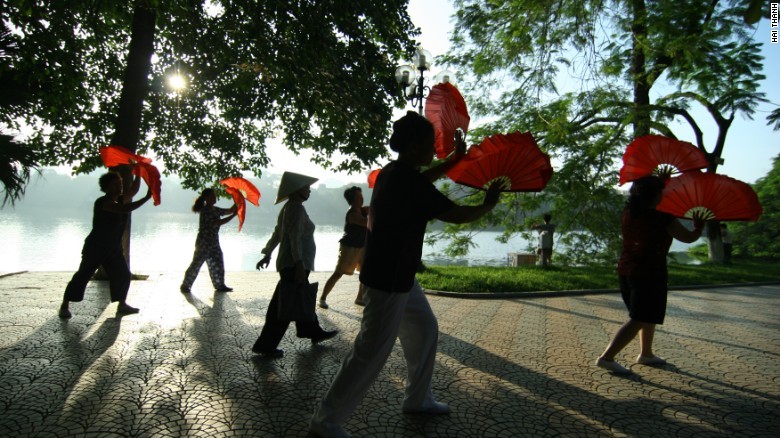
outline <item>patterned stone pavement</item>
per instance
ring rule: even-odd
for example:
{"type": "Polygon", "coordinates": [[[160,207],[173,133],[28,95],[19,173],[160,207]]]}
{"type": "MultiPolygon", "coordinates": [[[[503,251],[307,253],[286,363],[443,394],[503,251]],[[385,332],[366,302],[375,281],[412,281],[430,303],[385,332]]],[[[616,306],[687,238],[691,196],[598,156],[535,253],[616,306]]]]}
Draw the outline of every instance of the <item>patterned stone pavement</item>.
{"type": "MultiPolygon", "coordinates": [[[[619,378],[593,366],[595,360],[626,315],[618,294],[489,300],[428,297],[440,322],[441,333],[434,389],[439,399],[452,405],[452,415],[437,417],[400,414],[405,368],[398,344],[383,373],[345,427],[357,437],[685,436],[780,437],[780,286],[754,286],[671,292],[667,323],[658,330],[655,350],[672,364],[662,368],[632,365],[635,375],[619,378]]],[[[256,358],[249,349],[263,325],[263,316],[277,277],[271,273],[227,273],[228,283],[237,290],[227,294],[213,294],[204,267],[190,297],[177,292],[182,273],[154,273],[145,281],[133,281],[128,302],[142,308],[141,314],[117,318],[104,282],[91,282],[84,302],[72,304],[73,318],[62,322],[56,315],[62,291],[71,273],[24,273],[0,277],[0,436],[68,437],[73,436],[202,437],[224,436],[289,437],[307,436],[307,422],[316,402],[326,389],[358,330],[361,308],[353,304],[357,279],[344,277],[331,294],[329,310],[318,309],[323,326],[342,330],[337,338],[313,347],[290,330],[282,342],[285,358],[273,360],[256,358]]],[[[633,343],[619,359],[631,364],[638,347],[633,343]]],[[[313,279],[323,284],[329,273],[314,273],[313,279]]]]}

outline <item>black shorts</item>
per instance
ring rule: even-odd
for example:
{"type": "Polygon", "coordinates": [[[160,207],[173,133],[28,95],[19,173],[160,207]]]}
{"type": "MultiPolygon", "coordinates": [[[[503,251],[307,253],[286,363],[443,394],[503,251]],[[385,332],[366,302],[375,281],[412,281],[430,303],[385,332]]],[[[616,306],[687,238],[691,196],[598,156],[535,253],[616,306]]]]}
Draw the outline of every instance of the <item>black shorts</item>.
{"type": "Polygon", "coordinates": [[[666,272],[652,276],[642,276],[636,275],[628,276],[620,275],[620,287],[623,300],[629,312],[630,318],[637,321],[656,324],[663,324],[666,310],[668,288],[666,272]]]}

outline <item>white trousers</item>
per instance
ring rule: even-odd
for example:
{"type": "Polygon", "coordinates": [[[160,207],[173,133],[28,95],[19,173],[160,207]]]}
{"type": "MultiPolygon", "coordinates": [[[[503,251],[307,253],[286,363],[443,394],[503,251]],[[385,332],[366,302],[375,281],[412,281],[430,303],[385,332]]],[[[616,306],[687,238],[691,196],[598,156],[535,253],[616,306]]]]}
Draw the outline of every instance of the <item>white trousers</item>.
{"type": "Polygon", "coordinates": [[[415,279],[412,289],[407,293],[392,293],[365,286],[365,305],[361,326],[352,350],[345,358],[329,389],[314,414],[313,421],[321,423],[343,424],[365,395],[385,364],[393,348],[396,338],[400,339],[407,365],[408,371],[403,408],[415,410],[431,406],[435,401],[431,388],[438,338],[438,323],[420,286],[415,279]]]}

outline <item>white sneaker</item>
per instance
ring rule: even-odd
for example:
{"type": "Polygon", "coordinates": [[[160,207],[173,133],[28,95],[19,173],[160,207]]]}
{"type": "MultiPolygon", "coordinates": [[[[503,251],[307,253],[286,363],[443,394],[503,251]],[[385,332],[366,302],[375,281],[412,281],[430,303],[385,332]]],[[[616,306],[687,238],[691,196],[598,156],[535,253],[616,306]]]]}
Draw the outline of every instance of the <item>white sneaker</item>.
{"type": "Polygon", "coordinates": [[[325,300],[321,299],[319,301],[319,307],[324,309],[328,309],[329,307],[325,300]]]}
{"type": "Polygon", "coordinates": [[[652,366],[666,365],[667,361],[660,357],[654,355],[652,356],[643,356],[639,355],[641,356],[637,356],[636,361],[637,364],[652,366]]]}
{"type": "Polygon", "coordinates": [[[614,360],[610,361],[601,358],[597,358],[596,365],[601,368],[605,369],[613,373],[618,374],[624,374],[622,375],[632,374],[631,370],[622,366],[615,361],[614,360]]]}

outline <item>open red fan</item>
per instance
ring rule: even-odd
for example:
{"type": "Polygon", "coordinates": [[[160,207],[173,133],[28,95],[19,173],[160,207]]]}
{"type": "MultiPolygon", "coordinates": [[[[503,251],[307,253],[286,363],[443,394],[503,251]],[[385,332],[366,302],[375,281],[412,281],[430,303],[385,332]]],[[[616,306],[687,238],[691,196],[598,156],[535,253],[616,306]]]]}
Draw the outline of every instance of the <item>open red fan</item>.
{"type": "Polygon", "coordinates": [[[486,137],[479,145],[472,146],[464,157],[446,173],[454,182],[479,189],[485,189],[497,180],[503,182],[502,191],[523,192],[534,192],[543,190],[549,181],[553,172],[549,157],[540,150],[533,136],[529,133],[514,132],[509,134],[498,134],[486,137]]]}
{"type": "Polygon", "coordinates": [[[153,161],[150,159],[134,153],[122,146],[116,145],[111,145],[107,146],[102,146],[99,148],[101,157],[106,167],[113,167],[121,165],[132,165],[136,163],[145,163],[149,164],[153,161]]]}
{"type": "Polygon", "coordinates": [[[623,156],[623,166],[620,170],[620,185],[653,174],[668,178],[673,174],[702,169],[708,166],[707,158],[697,147],[690,143],[659,135],[645,135],[636,139],[629,144],[623,156]]]}
{"type": "Polygon", "coordinates": [[[151,190],[154,206],[161,204],[161,176],[159,170],[152,164],[142,162],[138,162],[133,167],[132,171],[133,175],[140,176],[147,184],[151,190]]]}
{"type": "Polygon", "coordinates": [[[680,218],[692,218],[695,211],[703,211],[705,220],[734,221],[757,221],[762,212],[762,208],[756,194],[749,185],[741,181],[720,174],[697,172],[689,172],[670,179],[664,190],[662,201],[656,208],[680,218]]]}
{"type": "Polygon", "coordinates": [[[132,174],[139,176],[143,179],[151,190],[155,206],[161,203],[161,178],[159,170],[155,166],[151,164],[152,160],[148,158],[133,153],[123,146],[114,145],[100,147],[100,154],[105,166],[109,168],[122,165],[132,165],[132,174]]]}
{"type": "Polygon", "coordinates": [[[454,137],[457,129],[461,129],[466,134],[470,120],[465,101],[459,91],[449,83],[441,83],[432,87],[426,100],[425,117],[433,124],[435,132],[435,148],[437,157],[441,159],[453,152],[455,143],[454,137]]]}
{"type": "Polygon", "coordinates": [[[246,208],[245,200],[248,201],[258,207],[261,195],[258,189],[249,181],[241,177],[230,177],[220,181],[221,184],[225,186],[225,191],[231,195],[237,207],[237,213],[239,220],[239,232],[241,229],[245,220],[246,208]]]}
{"type": "Polygon", "coordinates": [[[382,169],[375,169],[370,172],[368,176],[368,187],[370,188],[374,188],[378,176],[381,170],[382,169]]]}

